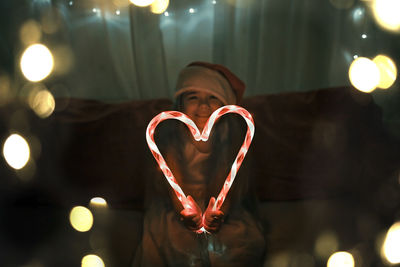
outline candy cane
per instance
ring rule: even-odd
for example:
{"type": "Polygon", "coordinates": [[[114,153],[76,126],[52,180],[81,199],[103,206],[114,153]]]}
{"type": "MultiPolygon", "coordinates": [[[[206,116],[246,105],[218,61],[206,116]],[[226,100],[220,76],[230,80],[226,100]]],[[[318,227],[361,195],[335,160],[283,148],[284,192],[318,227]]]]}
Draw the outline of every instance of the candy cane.
{"type": "Polygon", "coordinates": [[[146,139],[151,152],[167,180],[173,189],[177,197],[185,209],[190,207],[186,196],[167,165],[154,140],[154,132],[158,124],[167,119],[175,119],[184,123],[189,129],[196,141],[207,141],[214,124],[220,117],[228,113],[234,113],[238,114],[244,118],[248,126],[245,138],[243,143],[233,163],[230,171],[219,194],[215,203],[213,209],[220,209],[227,195],[239,169],[245,157],[254,136],[255,128],[253,119],[250,113],[244,108],[234,105],[227,105],[220,108],[213,112],[209,119],[207,121],[201,134],[194,122],[186,115],[177,111],[166,111],[159,114],[152,119],[149,124],[146,131],[146,139]]]}

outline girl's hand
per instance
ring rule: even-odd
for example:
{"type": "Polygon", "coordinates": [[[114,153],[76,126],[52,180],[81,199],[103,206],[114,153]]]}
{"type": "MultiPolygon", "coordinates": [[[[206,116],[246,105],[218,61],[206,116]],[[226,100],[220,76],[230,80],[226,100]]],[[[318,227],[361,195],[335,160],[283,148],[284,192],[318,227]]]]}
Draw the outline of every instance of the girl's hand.
{"type": "Polygon", "coordinates": [[[205,229],[209,232],[217,232],[223,222],[224,217],[224,213],[220,210],[213,209],[216,199],[212,197],[209,202],[208,206],[203,216],[203,225],[205,229]]]}
{"type": "Polygon", "coordinates": [[[189,203],[190,207],[188,208],[183,209],[180,213],[182,217],[181,216],[181,220],[188,229],[195,232],[201,228],[202,226],[202,212],[200,208],[195,201],[191,196],[188,196],[187,199],[189,203]]]}

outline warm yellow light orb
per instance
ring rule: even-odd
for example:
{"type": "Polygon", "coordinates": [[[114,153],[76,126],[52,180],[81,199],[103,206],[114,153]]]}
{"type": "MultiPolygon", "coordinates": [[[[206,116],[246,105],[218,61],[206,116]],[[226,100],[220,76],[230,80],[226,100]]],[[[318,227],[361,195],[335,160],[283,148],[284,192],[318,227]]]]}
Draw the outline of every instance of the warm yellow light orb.
{"type": "Polygon", "coordinates": [[[383,255],[386,259],[388,261],[392,264],[396,264],[400,263],[400,222],[398,222],[393,225],[392,225],[388,231],[382,247],[382,253],[383,255]]]}
{"type": "Polygon", "coordinates": [[[148,6],[152,4],[155,0],[130,0],[131,3],[137,6],[142,7],[148,6]]]}
{"type": "Polygon", "coordinates": [[[85,232],[90,230],[93,224],[93,216],[90,210],[82,206],[76,206],[71,210],[69,218],[71,224],[74,229],[80,232],[85,232]]]}
{"type": "Polygon", "coordinates": [[[320,235],[316,240],[314,250],[315,250],[315,254],[321,258],[327,259],[333,252],[337,251],[339,244],[337,238],[335,234],[331,232],[325,232],[320,235]]]}
{"type": "Polygon", "coordinates": [[[379,69],[373,61],[367,58],[363,57],[357,57],[350,66],[349,71],[349,77],[350,81],[354,87],[363,92],[367,92],[367,93],[371,92],[376,88],[379,83],[380,77],[379,69]]]}
{"type": "Polygon", "coordinates": [[[11,134],[6,140],[3,146],[3,155],[7,163],[13,168],[18,170],[19,169],[23,168],[27,163],[30,157],[30,150],[29,145],[25,139],[21,136],[17,134],[11,134]]]}
{"type": "Polygon", "coordinates": [[[107,203],[105,199],[100,197],[95,197],[91,199],[90,202],[91,205],[100,206],[106,207],[107,205],[107,203]]]}
{"type": "Polygon", "coordinates": [[[20,39],[23,44],[28,45],[39,42],[41,38],[42,34],[40,24],[34,20],[27,20],[22,26],[19,33],[20,39]]]}
{"type": "Polygon", "coordinates": [[[21,58],[20,64],[21,70],[25,77],[29,80],[35,82],[42,80],[48,76],[52,72],[54,64],[53,56],[49,49],[45,46],[41,44],[33,44],[26,49],[23,54],[21,58]]]}
{"type": "Polygon", "coordinates": [[[373,60],[374,64],[375,63],[379,70],[380,74],[380,79],[379,83],[377,87],[382,89],[386,89],[393,85],[397,77],[397,69],[395,63],[388,57],[384,55],[377,55],[373,60]]]}
{"type": "Polygon", "coordinates": [[[83,257],[81,263],[81,267],[105,267],[105,265],[102,259],[98,256],[93,254],[90,254],[83,257]]]}
{"type": "Polygon", "coordinates": [[[169,5],[169,0],[155,0],[151,5],[151,12],[155,14],[160,14],[164,13],[167,9],[169,5]]]}
{"type": "Polygon", "coordinates": [[[339,252],[337,252],[331,255],[327,263],[327,267],[354,267],[355,264],[354,259],[351,253],[343,251],[339,252]]]}
{"type": "Polygon", "coordinates": [[[399,14],[400,8],[400,0],[373,0],[372,9],[376,22],[383,28],[390,31],[399,32],[400,34],[400,18],[399,14]]]}
{"type": "Polygon", "coordinates": [[[40,90],[38,91],[34,91],[30,94],[28,99],[29,105],[39,117],[44,118],[50,116],[53,112],[55,108],[55,100],[52,94],[47,90],[40,90]]]}

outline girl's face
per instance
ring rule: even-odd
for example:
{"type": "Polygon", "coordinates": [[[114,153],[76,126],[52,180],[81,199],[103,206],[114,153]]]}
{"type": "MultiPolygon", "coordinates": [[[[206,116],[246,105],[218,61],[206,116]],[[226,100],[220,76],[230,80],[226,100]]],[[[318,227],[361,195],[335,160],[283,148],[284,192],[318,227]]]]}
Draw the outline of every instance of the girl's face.
{"type": "Polygon", "coordinates": [[[198,91],[193,91],[184,94],[182,99],[183,107],[183,112],[191,118],[196,124],[200,131],[202,131],[208,119],[212,113],[223,105],[223,104],[218,98],[213,95],[206,92],[198,91]]]}

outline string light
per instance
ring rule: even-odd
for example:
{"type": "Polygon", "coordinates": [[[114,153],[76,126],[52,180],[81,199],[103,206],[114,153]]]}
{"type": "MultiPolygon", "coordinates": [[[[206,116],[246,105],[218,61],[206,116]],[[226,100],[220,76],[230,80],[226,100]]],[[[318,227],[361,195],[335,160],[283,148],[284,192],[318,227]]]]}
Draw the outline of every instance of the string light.
{"type": "Polygon", "coordinates": [[[361,36],[364,40],[365,38],[366,40],[367,36],[366,34],[362,34],[361,36]]]}
{"type": "Polygon", "coordinates": [[[47,47],[42,44],[33,44],[26,49],[23,54],[20,61],[20,67],[23,74],[28,80],[35,82],[42,80],[48,76],[52,72],[54,65],[53,55],[47,47]]]}
{"type": "Polygon", "coordinates": [[[90,210],[82,206],[76,206],[71,210],[69,218],[71,224],[74,229],[80,232],[85,232],[90,230],[93,224],[93,216],[90,210]]]}
{"type": "Polygon", "coordinates": [[[130,0],[131,3],[137,6],[142,7],[148,6],[152,4],[155,0],[130,0]]]}
{"type": "Polygon", "coordinates": [[[375,63],[369,59],[364,57],[357,57],[350,66],[349,71],[349,77],[350,81],[354,87],[363,92],[368,92],[366,93],[372,92],[376,88],[378,84],[380,79],[380,75],[379,70],[375,63]]]}
{"type": "Polygon", "coordinates": [[[30,157],[30,148],[28,142],[21,135],[17,134],[11,134],[6,140],[3,146],[3,155],[7,163],[13,168],[17,170],[22,169],[27,163],[30,157]]]}
{"type": "Polygon", "coordinates": [[[400,252],[399,254],[400,248],[400,222],[397,222],[391,226],[386,235],[382,248],[382,254],[386,260],[392,264],[396,264],[400,263],[400,252]]]}
{"type": "Polygon", "coordinates": [[[167,9],[169,5],[169,0],[155,0],[151,5],[151,12],[155,14],[160,14],[164,13],[167,9]]]}
{"type": "Polygon", "coordinates": [[[107,205],[107,203],[105,199],[100,197],[95,197],[91,199],[90,202],[91,205],[98,206],[106,207],[107,205]]]}
{"type": "Polygon", "coordinates": [[[392,86],[395,81],[397,77],[397,69],[395,64],[392,59],[387,56],[383,55],[377,55],[372,61],[376,64],[379,70],[380,74],[380,78],[379,83],[377,87],[381,89],[386,89],[392,86]]]}
{"type": "Polygon", "coordinates": [[[372,6],[372,10],[374,15],[375,20],[379,26],[380,26],[384,29],[389,31],[400,32],[400,18],[399,14],[400,6],[400,0],[373,0],[372,6]]]}
{"type": "Polygon", "coordinates": [[[98,256],[93,254],[90,254],[83,257],[81,263],[81,267],[105,267],[105,265],[102,259],[98,256]]]}
{"type": "Polygon", "coordinates": [[[342,251],[332,254],[328,260],[327,265],[327,267],[354,267],[355,264],[354,259],[351,253],[343,251],[342,251]]]}

